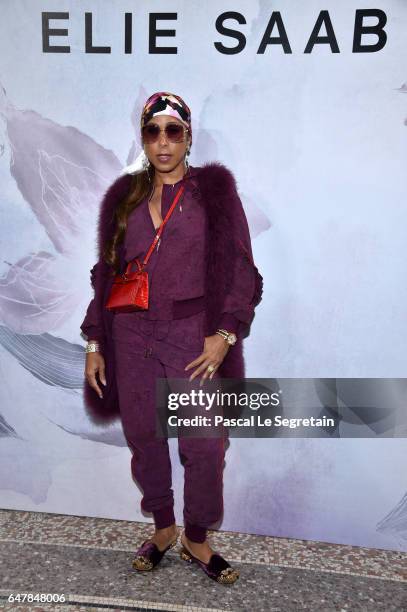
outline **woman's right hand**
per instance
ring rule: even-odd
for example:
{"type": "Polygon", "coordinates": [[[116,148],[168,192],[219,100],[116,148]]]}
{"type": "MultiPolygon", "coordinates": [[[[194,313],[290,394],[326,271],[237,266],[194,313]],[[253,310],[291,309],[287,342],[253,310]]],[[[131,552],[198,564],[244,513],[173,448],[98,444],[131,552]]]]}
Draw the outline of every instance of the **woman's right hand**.
{"type": "Polygon", "coordinates": [[[96,391],[100,398],[104,398],[103,397],[102,391],[97,382],[96,375],[98,373],[101,383],[106,387],[105,368],[105,362],[103,357],[100,352],[97,351],[95,352],[86,353],[85,374],[86,378],[90,386],[96,391]]]}

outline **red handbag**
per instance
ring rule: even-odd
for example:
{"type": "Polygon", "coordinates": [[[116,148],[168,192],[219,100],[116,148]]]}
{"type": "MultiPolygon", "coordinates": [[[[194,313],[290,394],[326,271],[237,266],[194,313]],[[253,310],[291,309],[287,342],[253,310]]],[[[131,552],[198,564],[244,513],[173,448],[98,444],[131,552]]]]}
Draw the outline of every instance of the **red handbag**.
{"type": "Polygon", "coordinates": [[[160,226],[143,262],[141,264],[138,258],[135,258],[128,263],[124,273],[115,275],[109,297],[105,306],[107,310],[115,312],[130,312],[136,310],[147,310],[149,303],[149,289],[148,272],[143,269],[146,265],[156,245],[160,240],[164,227],[172,213],[184,189],[184,184],[182,184],[179,189],[163,222],[160,226]],[[139,268],[133,272],[131,269],[135,262],[139,268]]]}

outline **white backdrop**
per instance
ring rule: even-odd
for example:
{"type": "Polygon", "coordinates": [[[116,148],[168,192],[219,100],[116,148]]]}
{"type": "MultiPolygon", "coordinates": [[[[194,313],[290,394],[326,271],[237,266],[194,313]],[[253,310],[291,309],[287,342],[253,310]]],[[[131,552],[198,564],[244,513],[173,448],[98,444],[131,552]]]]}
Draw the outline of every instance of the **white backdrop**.
{"type": "MultiPolygon", "coordinates": [[[[1,418],[0,473],[1,507],[151,521],[139,511],[140,491],[130,477],[130,454],[118,424],[100,429],[90,424],[84,411],[80,389],[84,358],[79,326],[91,296],[89,271],[95,261],[95,219],[103,190],[139,152],[137,125],[143,103],[153,91],[166,90],[181,94],[193,111],[192,166],[219,159],[235,174],[251,230],[254,258],[264,278],[264,294],[245,346],[247,377],[405,377],[407,287],[405,281],[407,209],[405,205],[407,97],[406,47],[407,7],[402,0],[378,0],[362,7],[379,9],[387,15],[385,47],[374,53],[352,53],[356,4],[348,0],[257,2],[175,2],[151,1],[110,3],[90,0],[83,9],[78,2],[3,0],[0,27],[1,199],[0,344],[1,418]],[[245,33],[247,45],[237,54],[220,54],[213,42],[235,47],[237,41],[216,31],[215,22],[224,11],[241,12],[247,23],[228,20],[223,26],[245,33]],[[51,20],[49,28],[68,28],[67,36],[50,36],[50,45],[70,45],[70,53],[43,53],[41,12],[69,10],[69,19],[51,20]],[[303,53],[321,10],[328,11],[340,53],[333,53],[329,44],[317,44],[310,53],[303,53]],[[280,11],[292,53],[284,53],[282,45],[269,45],[262,54],[257,52],[272,11],[280,11]],[[175,36],[157,37],[157,47],[177,46],[177,54],[149,53],[149,13],[176,12],[176,19],[157,22],[157,29],[175,29],[175,36]],[[93,45],[110,45],[112,53],[85,53],[85,10],[93,13],[93,45]],[[133,53],[124,54],[124,12],[133,13],[133,53]]],[[[406,442],[401,439],[288,439],[262,440],[232,439],[226,457],[223,529],[407,550],[406,442]]],[[[183,470],[177,455],[176,440],[171,440],[177,520],[182,523],[183,470]]],[[[375,34],[364,34],[362,44],[376,44],[375,34]]],[[[365,26],[377,23],[377,17],[365,17],[365,26]]]]}

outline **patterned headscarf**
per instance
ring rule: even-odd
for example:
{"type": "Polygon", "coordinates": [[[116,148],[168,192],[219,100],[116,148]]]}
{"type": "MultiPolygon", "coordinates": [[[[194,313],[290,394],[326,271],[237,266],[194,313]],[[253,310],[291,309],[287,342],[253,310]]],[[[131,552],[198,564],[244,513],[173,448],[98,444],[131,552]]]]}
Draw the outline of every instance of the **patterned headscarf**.
{"type": "Polygon", "coordinates": [[[146,100],[141,116],[140,123],[140,127],[143,127],[153,116],[162,115],[168,115],[178,119],[188,128],[192,143],[191,110],[181,97],[173,93],[160,91],[153,94],[146,100]]]}
{"type": "MultiPolygon", "coordinates": [[[[189,129],[190,139],[190,145],[192,145],[192,137],[191,112],[188,106],[180,96],[167,92],[156,92],[149,97],[145,103],[141,115],[140,124],[140,128],[154,116],[159,115],[169,115],[178,119],[189,129]]],[[[137,174],[145,170],[145,163],[147,159],[143,147],[134,162],[122,169],[121,174],[137,174]]]]}

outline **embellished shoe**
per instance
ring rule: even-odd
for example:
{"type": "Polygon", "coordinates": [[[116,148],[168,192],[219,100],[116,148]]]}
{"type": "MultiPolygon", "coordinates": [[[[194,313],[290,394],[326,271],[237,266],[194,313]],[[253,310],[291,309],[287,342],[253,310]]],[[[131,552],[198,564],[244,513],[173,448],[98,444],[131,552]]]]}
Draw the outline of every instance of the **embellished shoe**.
{"type": "Polygon", "coordinates": [[[149,571],[156,567],[168,550],[176,546],[179,534],[177,534],[175,540],[168,545],[164,550],[160,551],[156,544],[146,539],[136,552],[136,555],[132,562],[132,566],[139,571],[149,571]]]}
{"type": "Polygon", "coordinates": [[[180,557],[184,560],[190,563],[194,562],[199,565],[208,577],[222,584],[233,584],[239,577],[239,573],[236,569],[232,568],[228,562],[220,555],[216,553],[213,553],[208,563],[205,563],[196,557],[182,544],[182,547],[180,551],[180,557]]]}

